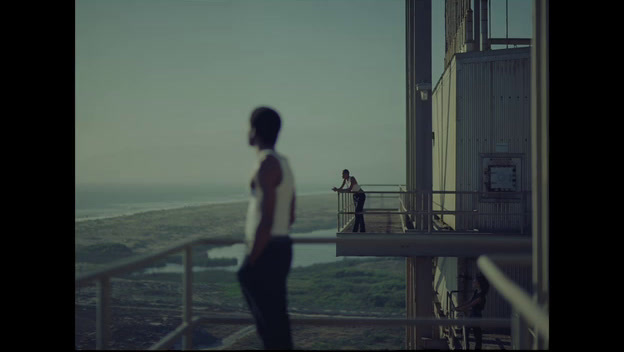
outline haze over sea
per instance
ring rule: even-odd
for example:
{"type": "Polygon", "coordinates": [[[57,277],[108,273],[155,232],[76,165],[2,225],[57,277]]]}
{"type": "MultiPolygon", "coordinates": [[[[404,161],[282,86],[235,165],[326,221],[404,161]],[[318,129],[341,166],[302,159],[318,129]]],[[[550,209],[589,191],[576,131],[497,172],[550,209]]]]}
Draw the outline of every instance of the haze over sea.
{"type": "MultiPolygon", "coordinates": [[[[247,201],[249,196],[249,190],[244,186],[207,184],[197,185],[179,185],[125,184],[75,184],[75,220],[80,221],[119,216],[154,210],[172,209],[190,206],[247,201]]],[[[297,196],[312,194],[330,194],[332,185],[303,185],[297,187],[297,196]]]]}

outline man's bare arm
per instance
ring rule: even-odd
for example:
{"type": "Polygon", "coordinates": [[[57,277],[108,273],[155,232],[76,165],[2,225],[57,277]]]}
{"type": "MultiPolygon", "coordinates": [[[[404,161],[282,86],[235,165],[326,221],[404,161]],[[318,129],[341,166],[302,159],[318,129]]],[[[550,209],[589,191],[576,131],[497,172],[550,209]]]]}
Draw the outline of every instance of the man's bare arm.
{"type": "Polygon", "coordinates": [[[291,225],[294,223],[295,219],[295,205],[296,201],[295,199],[296,197],[294,192],[293,195],[291,202],[290,211],[290,220],[289,225],[291,225]]]}
{"type": "Polygon", "coordinates": [[[342,190],[346,182],[347,181],[343,179],[343,181],[340,187],[340,188],[333,187],[332,190],[334,191],[338,191],[342,190]]]}

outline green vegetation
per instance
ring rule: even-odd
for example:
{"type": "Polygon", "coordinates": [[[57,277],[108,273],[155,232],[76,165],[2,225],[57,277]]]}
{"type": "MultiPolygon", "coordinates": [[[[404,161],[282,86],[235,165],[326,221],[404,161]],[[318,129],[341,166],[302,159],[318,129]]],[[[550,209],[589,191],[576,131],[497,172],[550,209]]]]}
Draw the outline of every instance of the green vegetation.
{"type": "MultiPolygon", "coordinates": [[[[247,206],[246,202],[229,203],[194,206],[165,210],[150,211],[131,215],[109,218],[75,222],[75,237],[76,251],[82,246],[103,243],[119,243],[129,248],[135,253],[146,253],[161,249],[186,240],[209,237],[225,237],[239,239],[243,239],[245,217],[247,206]]],[[[292,233],[299,233],[336,227],[335,198],[334,194],[320,195],[301,196],[297,198],[296,220],[292,228],[292,233]]]]}
{"type": "MultiPolygon", "coordinates": [[[[341,329],[321,328],[306,328],[307,338],[301,339],[296,339],[296,347],[307,350],[392,350],[403,349],[405,334],[405,328],[399,327],[388,328],[380,327],[363,327],[342,327],[341,329]]],[[[294,337],[298,337],[296,327],[293,332],[294,337]]]]}
{"type": "MultiPolygon", "coordinates": [[[[153,252],[183,241],[203,237],[219,237],[242,238],[246,202],[201,206],[150,212],[114,218],[75,222],[75,261],[78,274],[97,269],[114,261],[153,252]]],[[[292,269],[288,280],[289,306],[293,312],[308,313],[325,313],[329,311],[339,314],[403,314],[405,310],[405,266],[403,258],[376,258],[356,259],[350,258],[341,261],[292,269]]],[[[305,326],[297,327],[303,335],[296,340],[306,349],[394,349],[403,346],[404,328],[339,329],[305,326]]],[[[143,274],[140,270],[120,276],[113,291],[126,301],[139,306],[180,306],[182,274],[143,274]]],[[[222,270],[209,270],[193,273],[194,304],[205,309],[236,310],[246,307],[235,272],[222,270]]],[[[297,218],[293,228],[293,234],[335,227],[335,194],[297,197],[297,218]]],[[[205,254],[211,245],[193,247],[193,266],[216,266],[235,263],[236,258],[222,259],[208,258],[205,254]]],[[[163,266],[167,263],[182,263],[181,253],[166,257],[150,267],[163,266]]]]}
{"type": "Polygon", "coordinates": [[[76,250],[75,255],[75,262],[98,263],[104,263],[129,257],[134,255],[133,251],[125,245],[116,243],[101,243],[99,244],[87,245],[76,250]]]}
{"type": "Polygon", "coordinates": [[[349,310],[366,311],[382,313],[396,313],[403,312],[405,308],[405,288],[404,259],[384,258],[377,258],[373,259],[350,259],[339,262],[326,264],[318,264],[293,270],[289,278],[289,304],[314,310],[349,310]]]}
{"type": "MultiPolygon", "coordinates": [[[[308,311],[323,311],[327,310],[338,311],[360,311],[364,312],[393,314],[405,312],[405,267],[403,258],[372,258],[370,259],[348,259],[334,263],[316,264],[311,266],[292,269],[288,281],[288,298],[290,307],[308,311]]],[[[244,302],[238,281],[235,272],[219,270],[210,270],[194,273],[193,282],[197,285],[210,284],[214,290],[211,294],[215,302],[228,306],[235,307],[244,302]]],[[[181,274],[134,274],[133,279],[181,282],[181,274]]]]}

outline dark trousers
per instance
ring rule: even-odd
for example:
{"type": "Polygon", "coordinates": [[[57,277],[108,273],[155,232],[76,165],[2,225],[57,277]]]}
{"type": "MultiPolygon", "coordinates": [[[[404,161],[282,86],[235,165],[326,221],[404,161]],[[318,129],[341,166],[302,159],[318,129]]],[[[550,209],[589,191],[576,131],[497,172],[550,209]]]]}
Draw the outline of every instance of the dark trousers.
{"type": "Polygon", "coordinates": [[[292,240],[288,237],[274,237],[269,242],[260,256],[251,267],[246,260],[237,273],[243,295],[256,322],[256,329],[263,342],[265,349],[273,350],[293,349],[289,317],[287,311],[287,291],[286,280],[290,269],[292,258],[292,240]]]}
{"type": "MultiPolygon", "coordinates": [[[[469,327],[473,334],[475,339],[475,350],[481,350],[482,348],[482,330],[480,326],[471,326],[469,327]]],[[[474,318],[481,318],[483,314],[475,312],[471,312],[469,316],[469,317],[474,318]]],[[[468,350],[468,345],[467,348],[468,350]]]]}
{"type": "Polygon", "coordinates": [[[364,204],[366,197],[364,193],[355,193],[353,196],[353,200],[354,202],[356,215],[355,216],[355,221],[354,226],[352,232],[358,232],[358,228],[360,232],[366,232],[365,228],[364,217],[362,213],[363,211],[364,204]]]}

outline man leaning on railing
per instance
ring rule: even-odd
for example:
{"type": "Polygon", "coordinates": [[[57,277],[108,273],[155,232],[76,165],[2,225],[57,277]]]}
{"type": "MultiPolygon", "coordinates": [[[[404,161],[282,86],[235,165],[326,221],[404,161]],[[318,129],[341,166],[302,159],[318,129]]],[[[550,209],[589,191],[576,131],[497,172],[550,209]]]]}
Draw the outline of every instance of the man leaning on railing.
{"type": "Polygon", "coordinates": [[[342,173],[342,177],[343,181],[340,188],[333,187],[332,190],[336,192],[354,192],[353,197],[355,208],[355,219],[354,226],[352,232],[365,232],[365,226],[363,214],[363,209],[366,198],[364,191],[358,183],[355,177],[349,175],[349,170],[345,169],[342,173]],[[346,184],[347,188],[343,189],[346,184]]]}

